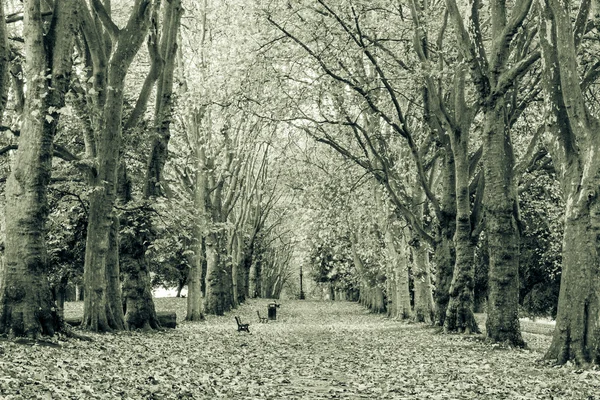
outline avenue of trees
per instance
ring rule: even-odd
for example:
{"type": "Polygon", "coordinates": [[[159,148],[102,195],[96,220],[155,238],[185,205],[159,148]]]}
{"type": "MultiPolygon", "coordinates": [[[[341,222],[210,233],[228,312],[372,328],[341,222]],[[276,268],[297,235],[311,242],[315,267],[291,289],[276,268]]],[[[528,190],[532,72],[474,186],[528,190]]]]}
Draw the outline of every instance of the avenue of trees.
{"type": "Polygon", "coordinates": [[[358,301],[373,311],[435,325],[449,333],[480,333],[474,313],[486,312],[486,336],[489,341],[524,346],[518,317],[556,317],[556,330],[546,358],[585,365],[600,363],[600,140],[596,83],[600,74],[600,3],[596,0],[567,1],[443,0],[374,1],[104,0],[1,0],[0,47],[0,181],[3,243],[0,270],[0,333],[13,337],[51,335],[66,328],[61,310],[70,289],[76,286],[84,301],[83,328],[93,331],[160,328],[152,298],[153,286],[187,287],[187,321],[202,321],[206,314],[223,315],[251,297],[299,296],[299,269],[314,280],[309,296],[358,301]]]}

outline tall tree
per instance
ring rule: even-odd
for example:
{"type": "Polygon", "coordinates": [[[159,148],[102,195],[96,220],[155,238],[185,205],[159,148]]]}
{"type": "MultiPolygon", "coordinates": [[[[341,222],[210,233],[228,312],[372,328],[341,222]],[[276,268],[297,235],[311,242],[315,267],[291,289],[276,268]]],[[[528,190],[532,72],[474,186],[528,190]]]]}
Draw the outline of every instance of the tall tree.
{"type": "Polygon", "coordinates": [[[93,99],[93,109],[91,117],[92,133],[94,137],[89,138],[92,160],[88,176],[91,188],[84,274],[84,279],[86,290],[83,325],[88,329],[95,331],[105,331],[124,328],[123,312],[116,306],[111,307],[110,299],[107,293],[107,264],[107,254],[111,252],[109,234],[115,220],[114,204],[116,199],[117,177],[122,137],[122,117],[125,80],[130,65],[141,46],[149,28],[151,11],[153,6],[151,0],[136,0],[133,5],[130,16],[123,28],[119,28],[110,16],[110,10],[98,0],[92,0],[93,14],[86,6],[81,9],[82,28],[93,68],[93,90],[90,94],[93,99]]]}
{"type": "MultiPolygon", "coordinates": [[[[149,42],[149,48],[152,59],[152,65],[135,107],[126,124],[126,128],[132,125],[141,115],[142,105],[148,101],[150,82],[156,81],[156,103],[154,113],[154,133],[146,168],[143,191],[143,201],[151,202],[163,194],[163,171],[167,160],[171,121],[173,117],[173,91],[174,73],[176,64],[177,42],[182,11],[180,0],[168,0],[163,4],[162,27],[160,37],[156,32],[152,32],[149,42]]],[[[135,256],[127,270],[124,294],[126,307],[125,322],[129,328],[155,328],[159,326],[152,298],[149,267],[146,253],[153,240],[148,237],[147,232],[153,230],[149,226],[146,232],[141,232],[134,238],[135,256]]],[[[154,16],[154,31],[158,30],[158,17],[154,16]]],[[[144,207],[147,211],[145,218],[149,218],[150,207],[144,207]]]]}
{"type": "MultiPolygon", "coordinates": [[[[454,84],[445,89],[441,79],[435,79],[435,75],[443,72],[447,62],[440,56],[437,63],[431,59],[426,29],[422,21],[425,15],[433,11],[430,4],[422,2],[420,8],[414,0],[410,2],[415,35],[414,42],[416,52],[423,69],[427,74],[424,79],[425,83],[425,118],[432,130],[440,136],[439,140],[444,146],[444,165],[447,170],[443,172],[443,191],[442,198],[443,210],[447,210],[439,222],[440,249],[437,253],[443,257],[437,262],[438,268],[437,321],[446,331],[477,332],[478,328],[473,314],[474,264],[474,252],[478,218],[471,215],[471,203],[470,182],[473,170],[469,156],[469,143],[471,124],[477,111],[476,107],[468,105],[465,93],[465,73],[460,57],[450,67],[454,76],[454,84]],[[449,277],[444,271],[449,267],[443,264],[451,262],[453,269],[452,279],[449,286],[443,285],[449,277]],[[452,232],[453,247],[444,244],[442,239],[452,232]],[[451,216],[451,209],[454,213],[454,221],[450,222],[446,219],[451,216]],[[452,201],[452,205],[447,205],[447,201],[452,201]]],[[[436,45],[440,52],[444,47],[444,38],[447,28],[448,12],[444,11],[436,45]]]]}
{"type": "Polygon", "coordinates": [[[0,6],[0,29],[0,123],[2,122],[4,115],[6,104],[8,100],[9,82],[9,72],[11,68],[10,59],[10,52],[11,52],[8,41],[8,32],[7,25],[5,22],[4,1],[0,1],[0,6]]]}
{"type": "MultiPolygon", "coordinates": [[[[36,338],[42,334],[53,335],[60,327],[46,275],[48,271],[48,262],[45,232],[48,208],[47,199],[47,188],[50,180],[53,149],[53,140],[59,117],[57,110],[62,107],[71,72],[75,16],[78,8],[74,0],[55,1],[49,29],[45,35],[45,22],[42,13],[41,0],[25,0],[23,25],[26,60],[25,75],[27,82],[27,91],[18,150],[10,176],[7,182],[6,203],[6,264],[2,272],[0,286],[0,332],[15,336],[25,336],[36,338]]],[[[0,33],[6,33],[5,29],[0,29],[0,33]]],[[[5,25],[3,16],[0,24],[5,25]]],[[[1,83],[7,82],[2,76],[1,83]]],[[[0,8],[5,7],[2,1],[0,8]]]]}
{"type": "Polygon", "coordinates": [[[510,343],[519,346],[523,345],[518,316],[519,222],[517,192],[517,184],[514,174],[515,159],[510,126],[505,120],[510,113],[507,96],[518,81],[540,57],[539,51],[523,52],[512,52],[517,59],[511,60],[511,50],[520,35],[527,35],[524,23],[531,7],[532,0],[517,3],[511,8],[507,8],[506,0],[494,0],[489,2],[491,21],[491,42],[487,51],[479,15],[482,2],[476,0],[470,3],[468,28],[455,0],[445,0],[454,29],[461,55],[469,67],[484,118],[483,125],[483,168],[485,180],[484,202],[485,206],[485,227],[488,240],[489,260],[489,284],[486,333],[491,340],[510,343]]]}
{"type": "Polygon", "coordinates": [[[540,32],[544,61],[544,79],[549,111],[546,127],[556,143],[551,154],[559,167],[559,173],[566,205],[562,257],[562,271],[556,325],[551,346],[545,357],[563,363],[572,360],[581,365],[600,364],[600,262],[598,255],[600,232],[600,194],[598,188],[600,177],[600,143],[598,136],[600,121],[586,100],[585,92],[598,74],[598,66],[590,67],[582,78],[579,74],[578,51],[588,23],[591,5],[598,11],[599,2],[586,0],[582,1],[574,25],[571,16],[571,3],[552,0],[540,1],[541,28],[540,32]]]}

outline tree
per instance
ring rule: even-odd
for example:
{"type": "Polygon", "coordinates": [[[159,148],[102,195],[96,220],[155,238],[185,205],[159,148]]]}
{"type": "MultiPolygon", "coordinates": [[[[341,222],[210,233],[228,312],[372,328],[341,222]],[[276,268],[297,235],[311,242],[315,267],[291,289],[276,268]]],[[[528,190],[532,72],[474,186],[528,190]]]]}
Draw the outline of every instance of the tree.
{"type": "MultiPolygon", "coordinates": [[[[163,6],[162,29],[160,37],[154,31],[149,41],[149,51],[152,57],[152,65],[137,102],[125,126],[134,125],[136,118],[141,117],[141,110],[148,101],[150,82],[157,81],[156,102],[154,113],[154,132],[146,167],[143,191],[143,202],[150,203],[163,193],[163,171],[167,160],[171,121],[173,117],[173,86],[177,49],[177,41],[182,11],[181,2],[177,0],[168,0],[163,6]]],[[[135,255],[127,271],[124,294],[126,307],[125,322],[129,328],[156,328],[160,325],[157,319],[152,298],[149,268],[146,253],[154,238],[149,238],[148,234],[152,229],[150,207],[141,207],[148,214],[142,217],[147,221],[146,231],[132,238],[135,255]]],[[[156,25],[158,17],[154,18],[156,25]]]]}
{"type": "MultiPolygon", "coordinates": [[[[581,365],[600,364],[600,299],[599,295],[600,281],[598,250],[600,203],[598,184],[600,177],[600,144],[598,137],[600,122],[588,104],[584,94],[587,84],[597,76],[597,68],[588,69],[588,75],[581,78],[578,72],[578,51],[588,23],[591,1],[582,1],[575,22],[575,27],[571,22],[570,3],[549,0],[541,3],[541,40],[544,59],[544,84],[548,99],[550,121],[547,125],[548,131],[552,133],[557,146],[552,155],[557,162],[566,208],[562,255],[563,264],[555,331],[551,346],[546,354],[547,358],[563,363],[572,360],[581,365]]],[[[599,3],[593,2],[596,8],[599,3]]]]}
{"type": "Polygon", "coordinates": [[[510,114],[509,95],[520,79],[540,57],[539,51],[528,51],[530,40],[518,40],[520,35],[528,35],[525,24],[532,2],[524,1],[514,5],[508,18],[506,2],[502,0],[494,0],[489,3],[491,19],[491,42],[487,53],[479,17],[481,1],[471,2],[467,28],[455,0],[447,0],[446,5],[454,28],[459,50],[470,71],[483,115],[483,167],[485,182],[484,200],[485,208],[485,228],[488,241],[489,261],[488,318],[486,324],[486,335],[493,341],[506,342],[519,346],[523,345],[518,317],[519,218],[516,180],[514,174],[515,159],[511,137],[511,125],[506,123],[506,116],[510,114]],[[511,48],[521,50],[512,52],[516,58],[510,63],[511,48]]]}
{"type": "MultiPolygon", "coordinates": [[[[449,171],[443,172],[444,186],[442,198],[442,218],[438,221],[440,232],[438,232],[441,259],[437,263],[438,268],[437,323],[444,326],[445,331],[475,332],[479,330],[473,315],[474,263],[474,250],[481,220],[477,213],[472,213],[470,182],[474,171],[473,160],[478,161],[479,154],[469,158],[470,130],[478,108],[469,104],[465,91],[465,68],[460,65],[460,56],[450,66],[454,75],[452,84],[446,89],[441,79],[435,79],[435,75],[445,73],[444,68],[448,60],[439,55],[437,60],[431,60],[426,29],[422,21],[424,15],[435,10],[426,2],[420,7],[412,0],[411,7],[415,37],[415,50],[426,74],[424,94],[426,111],[424,118],[433,132],[437,132],[440,142],[445,148],[444,165],[449,171]],[[446,263],[453,263],[452,279],[449,285],[446,284],[448,278],[446,263]],[[453,245],[449,250],[443,241],[453,230],[453,245]],[[447,220],[454,214],[454,221],[447,220]]],[[[444,38],[447,28],[448,12],[444,11],[436,45],[439,53],[444,50],[444,38]]],[[[472,210],[479,211],[481,196],[476,195],[472,210]]]]}
{"type": "Polygon", "coordinates": [[[122,117],[125,80],[129,67],[142,44],[150,24],[152,0],[136,0],[126,25],[122,29],[117,26],[100,0],[92,0],[93,10],[99,21],[94,18],[87,7],[81,7],[82,30],[84,34],[86,46],[84,51],[90,53],[93,85],[89,93],[93,99],[90,119],[92,131],[88,133],[87,156],[91,165],[88,175],[91,189],[84,276],[86,290],[83,325],[88,329],[95,331],[106,331],[124,328],[123,312],[116,291],[110,297],[107,290],[107,276],[118,276],[114,269],[118,267],[118,263],[107,263],[107,258],[111,252],[119,251],[111,243],[109,236],[112,228],[116,221],[114,206],[117,194],[117,181],[122,135],[122,117]]]}
{"type": "MultiPolygon", "coordinates": [[[[40,0],[26,0],[24,4],[24,30],[26,61],[25,74],[28,84],[18,151],[7,183],[6,202],[6,266],[2,269],[0,300],[0,332],[13,336],[25,336],[36,338],[42,335],[52,335],[61,328],[53,302],[47,278],[48,266],[45,225],[48,211],[47,188],[50,180],[53,151],[53,139],[59,117],[58,110],[62,107],[71,69],[71,59],[74,33],[72,29],[77,8],[74,1],[55,1],[49,32],[44,35],[45,20],[42,16],[40,0]]],[[[1,22],[4,26],[4,16],[0,12],[1,22]]],[[[2,78],[0,84],[7,81],[2,78]]]]}

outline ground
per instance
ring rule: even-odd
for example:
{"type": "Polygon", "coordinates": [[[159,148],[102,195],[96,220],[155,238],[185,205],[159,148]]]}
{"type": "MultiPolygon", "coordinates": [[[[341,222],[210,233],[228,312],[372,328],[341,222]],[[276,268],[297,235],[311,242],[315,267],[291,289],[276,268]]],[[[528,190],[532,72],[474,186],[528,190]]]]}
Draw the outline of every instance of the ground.
{"type": "MultiPolygon", "coordinates": [[[[600,370],[582,371],[573,366],[554,367],[540,360],[550,341],[549,335],[525,333],[525,338],[533,347],[529,350],[507,349],[485,343],[477,336],[443,335],[421,324],[408,324],[368,313],[356,303],[336,302],[284,301],[277,311],[277,320],[260,325],[256,312],[267,315],[267,300],[256,300],[223,317],[209,317],[206,323],[181,323],[176,330],[153,333],[129,332],[117,334],[92,334],[94,341],[59,340],[60,347],[28,346],[4,341],[0,342],[0,399],[290,399],[600,399],[600,370]],[[250,334],[236,331],[235,314],[250,324],[250,334]]],[[[157,311],[176,310],[180,320],[185,316],[185,299],[157,299],[157,311]]],[[[72,302],[67,310],[70,316],[81,315],[81,304],[72,302]]]]}

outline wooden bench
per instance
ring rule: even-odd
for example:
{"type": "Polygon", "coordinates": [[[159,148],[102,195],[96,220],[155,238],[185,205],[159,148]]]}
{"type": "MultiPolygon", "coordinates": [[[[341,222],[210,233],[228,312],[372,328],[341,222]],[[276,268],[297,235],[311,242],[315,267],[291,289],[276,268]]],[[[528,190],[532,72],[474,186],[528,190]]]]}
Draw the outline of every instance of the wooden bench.
{"type": "Polygon", "coordinates": [[[261,316],[259,311],[257,309],[257,313],[259,320],[260,323],[266,323],[268,322],[268,318],[267,317],[263,317],[261,316]]]}
{"type": "Polygon", "coordinates": [[[237,327],[238,332],[241,331],[245,331],[249,333],[249,325],[247,322],[246,324],[242,323],[240,318],[238,317],[240,316],[235,316],[235,318],[238,328],[237,327]]]}

